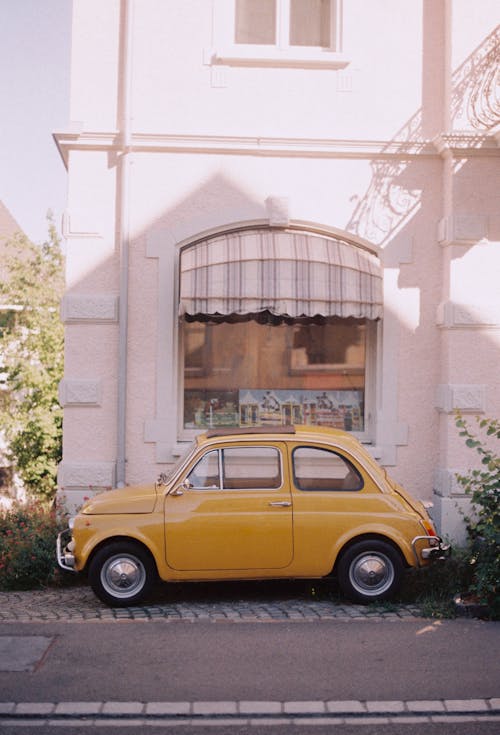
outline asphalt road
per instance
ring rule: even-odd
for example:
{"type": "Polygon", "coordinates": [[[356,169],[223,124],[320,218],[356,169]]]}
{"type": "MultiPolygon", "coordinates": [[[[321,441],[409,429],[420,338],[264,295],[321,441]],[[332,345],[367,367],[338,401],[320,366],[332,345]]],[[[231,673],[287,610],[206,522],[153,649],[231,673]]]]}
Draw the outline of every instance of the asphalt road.
{"type": "Polygon", "coordinates": [[[21,651],[24,638],[35,636],[41,645],[33,661],[32,671],[14,671],[5,660],[0,672],[0,702],[118,701],[149,702],[205,701],[376,700],[426,700],[500,697],[500,624],[474,620],[452,620],[436,621],[414,618],[406,620],[368,620],[258,623],[134,621],[34,623],[4,623],[0,625],[0,641],[14,640],[13,650],[21,651]]]}

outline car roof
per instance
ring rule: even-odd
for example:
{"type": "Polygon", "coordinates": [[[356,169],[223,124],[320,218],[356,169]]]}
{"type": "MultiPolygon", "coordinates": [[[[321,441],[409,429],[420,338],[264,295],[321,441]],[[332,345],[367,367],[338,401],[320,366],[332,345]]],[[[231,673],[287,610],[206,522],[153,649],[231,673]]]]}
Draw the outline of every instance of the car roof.
{"type": "Polygon", "coordinates": [[[223,427],[211,429],[197,436],[197,441],[199,445],[207,443],[216,438],[221,438],[234,441],[252,439],[252,438],[279,441],[287,440],[300,441],[322,441],[338,443],[344,446],[360,447],[360,442],[350,433],[330,427],[305,425],[282,425],[284,426],[252,427],[223,427]]]}

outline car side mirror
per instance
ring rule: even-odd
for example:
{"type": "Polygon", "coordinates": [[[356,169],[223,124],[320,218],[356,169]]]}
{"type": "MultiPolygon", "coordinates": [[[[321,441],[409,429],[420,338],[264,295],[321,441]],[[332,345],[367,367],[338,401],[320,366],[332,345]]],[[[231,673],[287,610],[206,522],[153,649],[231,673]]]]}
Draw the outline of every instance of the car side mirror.
{"type": "Polygon", "coordinates": [[[188,478],[185,478],[181,484],[177,486],[172,490],[170,494],[173,496],[182,496],[184,493],[184,491],[188,491],[192,486],[188,478]]]}

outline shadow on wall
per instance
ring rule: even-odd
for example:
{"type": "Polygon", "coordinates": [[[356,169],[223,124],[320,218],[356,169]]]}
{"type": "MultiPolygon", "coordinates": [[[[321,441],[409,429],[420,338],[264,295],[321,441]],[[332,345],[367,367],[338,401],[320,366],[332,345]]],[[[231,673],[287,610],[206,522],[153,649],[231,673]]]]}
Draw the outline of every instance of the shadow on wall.
{"type": "MultiPolygon", "coordinates": [[[[425,79],[427,75],[424,67],[423,72],[424,83],[423,90],[424,104],[394,136],[392,141],[385,146],[381,157],[372,161],[372,178],[366,193],[358,203],[346,227],[348,231],[384,247],[419,208],[422,190],[414,186],[415,180],[412,174],[412,156],[424,152],[426,148],[426,128],[425,79]],[[403,160],[386,160],[383,153],[400,155],[403,160]]],[[[486,132],[500,121],[500,104],[497,88],[500,65],[500,26],[496,27],[456,70],[452,76],[451,105],[451,126],[459,129],[468,126],[486,132]]],[[[443,132],[436,126],[435,135],[443,132]]]]}

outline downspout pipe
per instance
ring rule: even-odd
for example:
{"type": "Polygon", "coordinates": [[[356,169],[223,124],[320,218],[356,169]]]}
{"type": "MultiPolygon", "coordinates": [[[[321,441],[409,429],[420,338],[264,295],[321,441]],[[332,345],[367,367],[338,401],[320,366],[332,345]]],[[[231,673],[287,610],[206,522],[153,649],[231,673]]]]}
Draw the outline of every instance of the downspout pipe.
{"type": "Polygon", "coordinates": [[[131,68],[132,38],[132,12],[133,0],[121,0],[120,14],[121,48],[119,67],[119,125],[120,145],[119,168],[117,180],[118,209],[117,213],[119,245],[119,300],[118,315],[119,321],[117,387],[117,448],[116,481],[117,487],[123,487],[126,483],[126,417],[128,365],[128,317],[129,295],[129,245],[130,241],[129,220],[130,158],[131,154],[131,68]]]}

